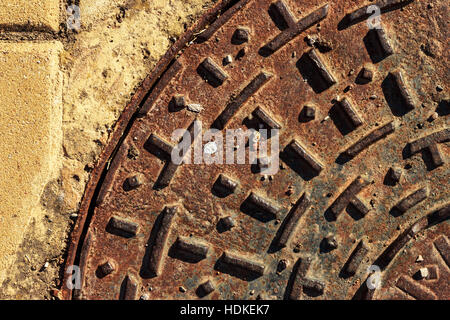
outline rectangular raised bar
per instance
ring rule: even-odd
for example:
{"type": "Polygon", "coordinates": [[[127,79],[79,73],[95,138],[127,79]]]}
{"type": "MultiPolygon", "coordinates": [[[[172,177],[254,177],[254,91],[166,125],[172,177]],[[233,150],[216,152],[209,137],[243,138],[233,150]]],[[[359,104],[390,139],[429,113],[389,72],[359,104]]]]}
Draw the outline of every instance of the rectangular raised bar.
{"type": "Polygon", "coordinates": [[[425,287],[419,284],[414,280],[409,277],[402,275],[397,281],[396,286],[403,291],[408,294],[417,299],[422,300],[436,300],[437,298],[435,294],[430,291],[425,287]]]}
{"type": "Polygon", "coordinates": [[[263,110],[262,108],[258,107],[254,112],[255,116],[270,128],[273,129],[281,129],[281,125],[271,117],[270,117],[268,113],[263,110]]]}
{"type": "Polygon", "coordinates": [[[361,240],[351,255],[345,266],[345,270],[344,271],[349,275],[354,275],[362,262],[365,256],[367,255],[368,251],[367,247],[364,244],[361,240]]]}
{"type": "Polygon", "coordinates": [[[377,2],[360,8],[348,15],[348,19],[349,23],[354,24],[354,23],[368,19],[373,13],[373,11],[368,11],[369,6],[376,6],[380,8],[381,12],[384,12],[398,6],[405,5],[414,1],[415,0],[379,0],[377,2]]]}
{"type": "Polygon", "coordinates": [[[167,155],[170,155],[172,151],[173,147],[168,143],[154,134],[151,134],[151,135],[148,140],[148,143],[154,146],[162,151],[167,155]]]}
{"type": "Polygon", "coordinates": [[[324,80],[328,87],[329,87],[333,85],[337,82],[333,75],[328,71],[325,65],[317,54],[315,49],[311,49],[307,54],[307,55],[318,71],[322,78],[324,80]]]}
{"type": "Polygon", "coordinates": [[[417,190],[409,195],[398,203],[395,207],[400,211],[403,213],[405,212],[420,202],[424,200],[428,197],[428,187],[424,187],[417,190]]]}
{"type": "Polygon", "coordinates": [[[164,260],[164,251],[166,247],[172,224],[178,208],[175,206],[171,207],[165,207],[163,212],[163,216],[155,240],[151,253],[150,257],[149,266],[151,271],[157,276],[161,275],[161,271],[164,260]]]}
{"type": "Polygon", "coordinates": [[[250,203],[264,211],[272,215],[276,218],[279,211],[280,211],[280,207],[259,196],[252,192],[249,197],[249,199],[250,203]]]}
{"type": "Polygon", "coordinates": [[[450,140],[450,129],[445,129],[440,131],[439,131],[418,139],[410,143],[410,147],[411,151],[412,154],[416,153],[434,144],[439,143],[445,142],[450,140]]]}
{"type": "Polygon", "coordinates": [[[133,276],[129,275],[127,275],[124,280],[125,284],[124,285],[124,290],[122,294],[122,299],[125,300],[136,300],[138,287],[137,283],[133,276]]]}
{"type": "Polygon", "coordinates": [[[108,226],[108,230],[112,233],[116,235],[127,237],[132,237],[136,235],[139,227],[138,224],[118,217],[113,216],[109,221],[108,226]]]}
{"type": "Polygon", "coordinates": [[[373,131],[361,139],[353,145],[347,149],[344,153],[350,157],[354,157],[374,143],[395,131],[395,126],[393,122],[391,122],[373,131]]]}
{"type": "Polygon", "coordinates": [[[334,214],[335,218],[337,218],[354,197],[366,186],[370,183],[366,180],[359,176],[339,195],[339,196],[333,203],[330,207],[330,211],[334,214]]]}
{"type": "Polygon", "coordinates": [[[306,151],[304,147],[298,142],[294,140],[290,143],[290,147],[294,150],[297,155],[307,163],[318,173],[320,173],[323,169],[323,165],[306,151]]]}
{"type": "Polygon", "coordinates": [[[310,205],[310,198],[308,194],[304,193],[293,208],[293,212],[287,217],[285,222],[282,226],[282,231],[279,237],[276,241],[276,244],[280,247],[286,247],[288,243],[295,231],[303,214],[307,211],[310,205]]]}
{"type": "Polygon", "coordinates": [[[239,95],[228,104],[225,109],[215,121],[215,126],[219,129],[223,129],[230,120],[237,112],[242,105],[253,95],[268,81],[272,78],[272,74],[262,71],[239,93],[239,95]]]}
{"type": "Polygon", "coordinates": [[[307,272],[310,267],[311,263],[311,258],[307,257],[305,258],[299,258],[296,263],[297,267],[295,271],[295,275],[293,283],[292,288],[289,294],[289,299],[291,300],[295,300],[299,299],[301,295],[303,290],[303,286],[306,275],[307,272]]]}
{"type": "Polygon", "coordinates": [[[352,126],[356,128],[357,127],[361,126],[363,122],[360,116],[359,115],[352,106],[348,100],[349,99],[344,98],[343,100],[339,102],[339,106],[340,106],[342,111],[345,115],[352,126]]]}
{"type": "Polygon", "coordinates": [[[251,260],[247,258],[235,253],[225,252],[223,255],[223,261],[227,264],[236,268],[245,270],[254,274],[261,276],[264,274],[265,269],[265,265],[261,262],[255,260],[251,260]]]}
{"type": "Polygon", "coordinates": [[[207,254],[209,250],[209,246],[198,239],[179,236],[176,242],[177,248],[196,257],[203,259],[207,257],[207,254]]]}
{"type": "Polygon", "coordinates": [[[287,6],[282,0],[277,0],[273,5],[273,7],[276,11],[278,15],[284,19],[284,21],[288,27],[288,28],[292,28],[295,27],[296,22],[294,17],[293,15],[287,6]]]}
{"type": "Polygon", "coordinates": [[[448,266],[450,267],[450,245],[448,239],[444,236],[442,236],[440,237],[434,241],[434,244],[436,248],[437,249],[447,265],[448,266]]]}
{"type": "Polygon", "coordinates": [[[222,85],[224,81],[228,78],[228,76],[212,59],[208,57],[200,64],[200,71],[208,80],[213,86],[218,86],[222,85]]]}
{"type": "Polygon", "coordinates": [[[294,26],[287,29],[278,34],[276,37],[263,47],[265,51],[272,53],[278,50],[292,40],[297,36],[312,26],[323,20],[328,14],[329,9],[329,5],[327,4],[311,13],[307,16],[299,20],[294,26]]]}
{"type": "Polygon", "coordinates": [[[408,91],[403,75],[400,71],[394,71],[390,73],[390,74],[394,80],[398,89],[400,93],[400,95],[408,110],[411,110],[415,108],[413,99],[412,98],[408,91]]]}

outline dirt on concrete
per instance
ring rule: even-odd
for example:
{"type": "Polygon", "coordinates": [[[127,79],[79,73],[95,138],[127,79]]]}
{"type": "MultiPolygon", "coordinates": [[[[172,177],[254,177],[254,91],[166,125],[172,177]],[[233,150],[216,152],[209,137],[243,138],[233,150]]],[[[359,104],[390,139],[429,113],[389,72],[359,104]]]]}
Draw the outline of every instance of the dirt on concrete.
{"type": "MultiPolygon", "coordinates": [[[[43,213],[35,216],[27,227],[15,261],[7,272],[5,280],[0,287],[0,299],[58,299],[58,292],[67,244],[90,173],[102,149],[106,144],[118,118],[137,87],[171,45],[214,1],[210,0],[93,0],[88,2],[79,1],[81,16],[81,29],[69,35],[64,43],[64,50],[61,56],[61,69],[64,75],[63,96],[63,142],[60,161],[61,169],[60,176],[47,182],[41,197],[39,210],[43,213]]],[[[60,29],[64,29],[64,22],[60,29]]]]}

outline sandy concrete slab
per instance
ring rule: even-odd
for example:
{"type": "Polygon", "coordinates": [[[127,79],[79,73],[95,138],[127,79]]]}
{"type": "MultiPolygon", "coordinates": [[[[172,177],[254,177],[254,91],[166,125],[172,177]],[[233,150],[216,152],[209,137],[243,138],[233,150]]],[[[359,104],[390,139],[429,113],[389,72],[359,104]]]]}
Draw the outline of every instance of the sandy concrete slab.
{"type": "Polygon", "coordinates": [[[39,0],[0,0],[0,27],[19,30],[25,28],[41,30],[49,30],[58,31],[60,21],[60,0],[47,0],[43,1],[39,0]]]}
{"type": "Polygon", "coordinates": [[[33,43],[10,43],[0,42],[0,99],[1,103],[0,134],[1,138],[0,149],[0,204],[0,281],[4,276],[14,258],[18,246],[22,241],[23,234],[30,220],[36,212],[41,194],[47,181],[59,171],[60,155],[62,135],[62,78],[59,69],[59,56],[62,46],[59,42],[33,43]]]}
{"type": "MultiPolygon", "coordinates": [[[[61,54],[60,70],[64,78],[63,85],[62,110],[62,139],[55,135],[56,147],[41,150],[59,152],[63,155],[52,163],[53,169],[36,189],[44,185],[40,195],[22,203],[34,202],[29,208],[30,221],[23,232],[18,230],[18,241],[22,241],[15,251],[11,249],[10,267],[0,279],[0,299],[54,299],[62,285],[60,278],[71,230],[78,216],[79,205],[92,169],[108,139],[120,114],[141,82],[152,70],[160,58],[180,35],[197,20],[200,15],[215,2],[209,0],[94,0],[79,2],[81,29],[65,38],[65,34],[60,35],[65,47],[61,54]]],[[[3,32],[4,37],[11,42],[24,40],[13,33],[3,32]]],[[[28,33],[17,32],[35,39],[46,35],[39,32],[28,33]]],[[[29,90],[29,95],[41,96],[41,91],[29,90]]],[[[0,215],[12,209],[4,206],[0,215]]],[[[25,72],[19,64],[18,74],[25,72]]],[[[3,224],[0,228],[14,228],[3,224]]],[[[0,41],[0,52],[4,48],[0,41]]],[[[23,28],[15,31],[28,31],[23,28]]],[[[62,7],[62,16],[66,11],[62,7]]]]}

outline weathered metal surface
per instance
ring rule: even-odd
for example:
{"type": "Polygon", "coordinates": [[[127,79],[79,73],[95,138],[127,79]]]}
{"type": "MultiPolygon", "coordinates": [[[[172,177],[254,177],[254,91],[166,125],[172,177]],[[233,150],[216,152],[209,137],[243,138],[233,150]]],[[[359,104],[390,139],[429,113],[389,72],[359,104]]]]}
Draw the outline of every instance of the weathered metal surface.
{"type": "Polygon", "coordinates": [[[82,270],[82,287],[72,295],[77,298],[90,299],[138,298],[143,295],[152,299],[251,299],[259,296],[274,299],[414,298],[418,299],[449,298],[449,175],[448,69],[448,50],[439,50],[439,43],[446,44],[445,26],[447,10],[443,1],[379,1],[382,29],[368,30],[365,1],[303,1],[243,0],[217,5],[228,10],[210,12],[219,17],[192,43],[192,30],[167,55],[127,109],[113,139],[97,169],[83,203],[80,220],[74,232],[67,265],[78,263],[82,270]],[[266,127],[279,130],[280,150],[280,171],[266,178],[247,164],[174,164],[169,155],[178,141],[170,139],[174,130],[191,128],[194,120],[202,121],[203,129],[248,129],[255,118],[266,127]],[[381,269],[381,284],[375,291],[366,287],[372,264],[381,269]],[[104,180],[99,174],[111,159],[104,180]],[[427,43],[432,43],[435,52],[428,52],[427,43]],[[423,262],[416,262],[418,254],[423,256],[423,262]]]}

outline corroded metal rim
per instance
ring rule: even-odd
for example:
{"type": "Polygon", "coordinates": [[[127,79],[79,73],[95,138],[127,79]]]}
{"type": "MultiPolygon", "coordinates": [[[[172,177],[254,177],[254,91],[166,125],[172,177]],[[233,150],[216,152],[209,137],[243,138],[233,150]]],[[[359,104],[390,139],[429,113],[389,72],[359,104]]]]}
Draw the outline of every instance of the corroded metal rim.
{"type": "Polygon", "coordinates": [[[118,147],[131,120],[137,114],[142,103],[149,94],[154,90],[162,76],[168,69],[173,61],[182,49],[190,44],[196,37],[200,33],[208,26],[212,33],[230,18],[234,11],[239,9],[242,4],[235,0],[221,0],[212,8],[207,11],[196,24],[185,32],[171,47],[161,59],[150,74],[146,77],[120,116],[117,122],[112,135],[108,143],[102,152],[92,172],[88,183],[80,206],[78,218],[70,237],[69,247],[64,267],[64,278],[61,289],[63,299],[72,299],[72,291],[65,285],[71,274],[67,267],[74,265],[77,259],[82,257],[79,244],[89,240],[83,239],[89,225],[89,216],[100,182],[105,178],[106,172],[113,160],[118,147]]]}

